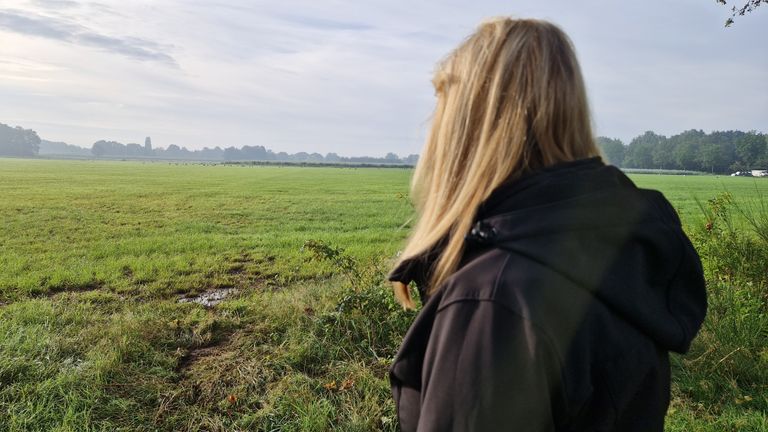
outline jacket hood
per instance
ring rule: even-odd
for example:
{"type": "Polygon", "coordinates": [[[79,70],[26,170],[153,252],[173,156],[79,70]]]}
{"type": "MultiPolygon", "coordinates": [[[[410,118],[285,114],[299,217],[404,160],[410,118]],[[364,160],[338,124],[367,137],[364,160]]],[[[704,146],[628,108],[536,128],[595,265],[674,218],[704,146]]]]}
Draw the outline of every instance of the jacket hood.
{"type": "MultiPolygon", "coordinates": [[[[616,314],[669,350],[685,352],[701,325],[706,311],[706,299],[700,259],[680,226],[680,221],[671,205],[658,191],[638,189],[618,168],[604,165],[598,157],[552,166],[518,180],[501,184],[478,209],[476,223],[466,237],[466,258],[493,248],[502,249],[542,264],[571,281],[576,289],[587,290],[616,314]]],[[[423,302],[430,269],[440,253],[442,242],[421,256],[405,261],[390,274],[389,279],[405,283],[416,282],[423,302]]]]}

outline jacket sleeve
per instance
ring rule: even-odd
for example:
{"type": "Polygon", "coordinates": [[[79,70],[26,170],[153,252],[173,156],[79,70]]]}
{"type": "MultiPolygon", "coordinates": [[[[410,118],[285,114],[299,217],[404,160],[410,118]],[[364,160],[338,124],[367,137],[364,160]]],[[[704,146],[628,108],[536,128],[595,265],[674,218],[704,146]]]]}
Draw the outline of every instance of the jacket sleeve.
{"type": "Polygon", "coordinates": [[[426,351],[422,381],[421,413],[417,431],[553,431],[555,427],[552,409],[551,388],[559,379],[559,363],[550,343],[539,329],[523,317],[492,301],[468,300],[453,303],[438,312],[426,351]]]}

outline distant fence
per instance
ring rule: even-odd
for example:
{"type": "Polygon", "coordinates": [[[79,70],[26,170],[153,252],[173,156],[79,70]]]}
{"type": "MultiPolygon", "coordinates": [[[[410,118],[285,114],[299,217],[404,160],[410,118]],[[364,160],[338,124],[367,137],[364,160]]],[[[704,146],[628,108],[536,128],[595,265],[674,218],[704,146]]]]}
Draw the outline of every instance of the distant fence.
{"type": "Polygon", "coordinates": [[[356,168],[389,168],[412,169],[413,165],[404,164],[367,163],[358,163],[352,162],[348,163],[342,162],[305,162],[283,161],[226,161],[217,163],[224,165],[260,166],[284,166],[307,167],[333,167],[356,168]]]}
{"type": "Polygon", "coordinates": [[[135,157],[106,156],[98,157],[92,157],[77,155],[68,155],[47,154],[34,157],[25,157],[24,159],[72,160],[116,161],[152,162],[163,163],[196,164],[214,164],[238,166],[284,166],[307,167],[333,167],[356,168],[389,168],[412,169],[414,165],[399,163],[376,163],[354,162],[319,162],[297,161],[228,161],[204,159],[192,159],[174,158],[144,157],[139,156],[135,157]]]}
{"type": "Polygon", "coordinates": [[[628,168],[620,168],[623,172],[631,174],[643,174],[676,175],[711,175],[711,173],[703,172],[699,171],[681,170],[655,169],[628,168]]]}

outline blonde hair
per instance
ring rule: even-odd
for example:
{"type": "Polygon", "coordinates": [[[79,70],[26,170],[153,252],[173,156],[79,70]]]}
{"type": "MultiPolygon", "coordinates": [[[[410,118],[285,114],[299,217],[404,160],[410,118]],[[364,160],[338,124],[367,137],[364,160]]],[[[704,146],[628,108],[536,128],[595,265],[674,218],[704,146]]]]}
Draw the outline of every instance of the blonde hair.
{"type": "MultiPolygon", "coordinates": [[[[501,182],[557,163],[600,155],[593,138],[588,104],[584,82],[571,42],[563,31],[549,22],[527,19],[497,18],[485,22],[439,64],[433,82],[438,97],[430,132],[413,175],[411,190],[418,215],[418,220],[397,263],[424,254],[442,240],[444,246],[430,272],[429,293],[433,293],[456,270],[464,250],[464,236],[471,228],[478,207],[501,182]]],[[[405,307],[414,307],[408,288],[401,282],[394,282],[395,295],[405,307]]]]}

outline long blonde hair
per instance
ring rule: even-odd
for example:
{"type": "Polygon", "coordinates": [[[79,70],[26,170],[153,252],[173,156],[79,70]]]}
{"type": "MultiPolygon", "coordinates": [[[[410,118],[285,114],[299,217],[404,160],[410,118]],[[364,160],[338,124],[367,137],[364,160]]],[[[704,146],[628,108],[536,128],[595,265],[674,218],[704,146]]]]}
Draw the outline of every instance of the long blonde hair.
{"type": "MultiPolygon", "coordinates": [[[[563,31],[549,22],[527,19],[497,18],[485,22],[439,64],[433,82],[438,97],[430,132],[412,179],[411,192],[418,215],[418,220],[397,263],[423,254],[442,240],[443,247],[430,273],[429,293],[434,292],[456,269],[464,251],[464,237],[471,227],[478,207],[502,181],[557,163],[600,155],[593,138],[588,104],[584,82],[571,42],[563,31]]],[[[414,307],[408,289],[403,283],[394,282],[396,298],[406,307],[414,307]]]]}

